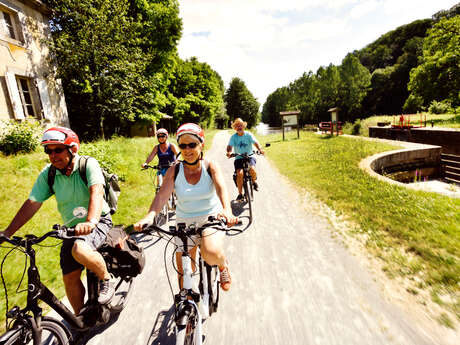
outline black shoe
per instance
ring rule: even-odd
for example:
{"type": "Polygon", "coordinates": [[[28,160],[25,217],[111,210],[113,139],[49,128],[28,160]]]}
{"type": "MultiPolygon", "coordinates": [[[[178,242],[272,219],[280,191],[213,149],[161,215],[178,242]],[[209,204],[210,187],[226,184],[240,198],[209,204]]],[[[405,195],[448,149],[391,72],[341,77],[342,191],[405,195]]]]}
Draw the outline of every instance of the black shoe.
{"type": "Polygon", "coordinates": [[[239,194],[236,199],[238,201],[243,201],[244,200],[244,196],[241,194],[239,194]]]}
{"type": "Polygon", "coordinates": [[[253,184],[253,188],[256,192],[257,191],[259,190],[259,186],[258,186],[257,182],[254,181],[253,184]]]}
{"type": "Polygon", "coordinates": [[[115,290],[114,285],[109,279],[105,280],[101,280],[99,283],[99,290],[98,303],[101,304],[108,304],[112,299],[114,295],[115,290]]]}

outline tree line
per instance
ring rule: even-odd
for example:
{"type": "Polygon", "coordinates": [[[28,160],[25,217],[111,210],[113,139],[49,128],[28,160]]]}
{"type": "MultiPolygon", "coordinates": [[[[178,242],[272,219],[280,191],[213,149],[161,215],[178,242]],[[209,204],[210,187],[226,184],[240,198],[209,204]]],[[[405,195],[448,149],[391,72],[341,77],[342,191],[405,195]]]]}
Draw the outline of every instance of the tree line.
{"type": "Polygon", "coordinates": [[[115,135],[129,135],[130,127],[135,123],[149,124],[159,121],[164,114],[172,116],[172,128],[186,121],[198,122],[205,126],[212,124],[214,120],[225,116],[224,97],[224,84],[220,75],[208,65],[194,58],[183,60],[177,55],[177,44],[182,34],[182,22],[179,16],[179,2],[174,0],[44,0],[52,11],[50,22],[53,40],[50,44],[51,55],[57,67],[57,77],[62,80],[71,127],[86,139],[105,138],[115,135]]]}
{"type": "Polygon", "coordinates": [[[441,102],[453,111],[460,106],[460,56],[457,51],[460,44],[460,3],[448,10],[438,12],[430,19],[418,20],[389,32],[362,49],[348,53],[339,66],[331,65],[321,67],[315,72],[306,72],[288,85],[277,89],[268,96],[262,111],[262,121],[273,126],[281,126],[280,111],[297,109],[301,111],[300,120],[301,124],[316,123],[330,119],[327,109],[338,106],[340,110],[340,120],[349,122],[377,114],[396,114],[404,112],[415,112],[425,110],[434,102],[441,102]]]}

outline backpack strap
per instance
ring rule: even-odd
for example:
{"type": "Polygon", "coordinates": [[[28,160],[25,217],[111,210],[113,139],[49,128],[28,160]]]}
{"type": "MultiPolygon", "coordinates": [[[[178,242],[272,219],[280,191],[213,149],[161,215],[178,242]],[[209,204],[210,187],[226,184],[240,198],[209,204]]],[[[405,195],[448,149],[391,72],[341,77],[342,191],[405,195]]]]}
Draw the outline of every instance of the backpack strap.
{"type": "Polygon", "coordinates": [[[80,156],[79,163],[79,168],[78,166],[80,176],[83,181],[85,184],[86,185],[88,184],[86,172],[87,162],[87,160],[92,157],[86,156],[80,156]]]}
{"type": "MultiPolygon", "coordinates": [[[[80,156],[79,163],[79,173],[81,178],[85,184],[86,186],[87,184],[87,177],[86,172],[87,160],[92,157],[86,156],[80,156]]],[[[56,173],[56,168],[52,163],[48,172],[48,185],[51,193],[54,194],[54,189],[53,189],[56,173]]]]}
{"type": "Polygon", "coordinates": [[[56,168],[55,166],[51,164],[50,168],[48,172],[48,185],[51,193],[54,194],[54,190],[53,187],[56,174],[56,168]]]}

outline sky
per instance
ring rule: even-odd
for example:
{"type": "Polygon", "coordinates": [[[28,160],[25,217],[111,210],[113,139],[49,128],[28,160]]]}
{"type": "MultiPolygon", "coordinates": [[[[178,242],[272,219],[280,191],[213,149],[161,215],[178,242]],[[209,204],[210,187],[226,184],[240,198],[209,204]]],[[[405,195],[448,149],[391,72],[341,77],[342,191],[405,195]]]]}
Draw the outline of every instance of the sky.
{"type": "Polygon", "coordinates": [[[387,32],[418,19],[430,18],[437,11],[451,8],[460,0],[179,0],[180,13],[183,23],[182,37],[178,46],[179,55],[183,60],[195,56],[201,62],[206,62],[221,76],[227,89],[232,78],[237,77],[243,80],[249,90],[262,106],[268,95],[280,87],[286,86],[304,73],[311,71],[315,73],[320,66],[339,65],[347,53],[360,49],[371,43],[387,32]]]}

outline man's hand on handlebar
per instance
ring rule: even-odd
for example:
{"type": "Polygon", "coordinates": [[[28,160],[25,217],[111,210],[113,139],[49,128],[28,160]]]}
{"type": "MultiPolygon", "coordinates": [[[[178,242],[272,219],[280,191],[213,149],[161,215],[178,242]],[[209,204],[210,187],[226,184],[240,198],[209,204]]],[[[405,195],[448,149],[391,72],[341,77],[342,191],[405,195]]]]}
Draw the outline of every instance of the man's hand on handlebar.
{"type": "Polygon", "coordinates": [[[96,225],[90,222],[82,222],[84,223],[80,223],[75,226],[75,235],[79,236],[84,235],[86,235],[92,232],[92,231],[96,226],[96,225]]]}

